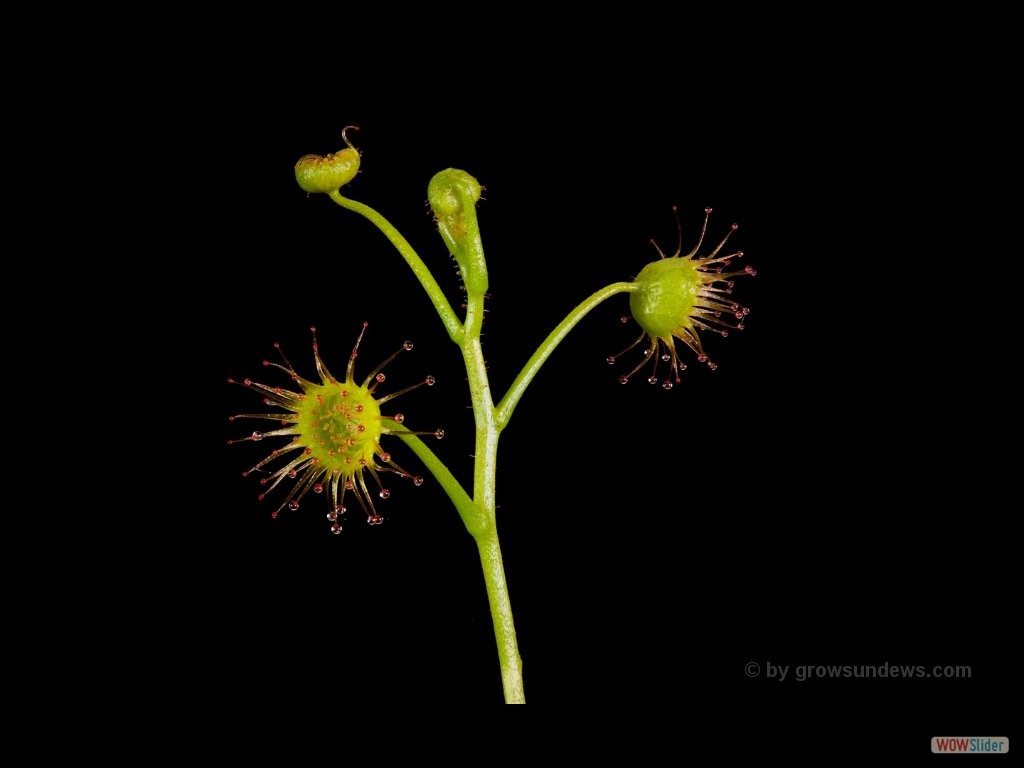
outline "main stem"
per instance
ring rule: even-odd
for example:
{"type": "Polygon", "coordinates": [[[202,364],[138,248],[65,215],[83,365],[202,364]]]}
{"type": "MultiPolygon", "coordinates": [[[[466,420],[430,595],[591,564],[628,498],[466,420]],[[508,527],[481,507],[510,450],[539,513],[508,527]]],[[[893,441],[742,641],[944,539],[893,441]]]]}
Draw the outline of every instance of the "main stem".
{"type": "Polygon", "coordinates": [[[475,537],[483,570],[500,663],[505,703],[525,703],[521,661],[519,654],[510,600],[506,582],[500,546],[496,529],[492,525],[484,534],[475,537]]]}
{"type": "Polygon", "coordinates": [[[465,331],[461,349],[466,367],[476,427],[476,440],[473,497],[486,524],[472,534],[478,547],[494,629],[506,703],[525,703],[521,659],[519,654],[510,599],[504,571],[496,525],[496,473],[499,430],[480,340],[480,332],[483,315],[484,293],[467,293],[467,312],[464,326],[465,331]]]}

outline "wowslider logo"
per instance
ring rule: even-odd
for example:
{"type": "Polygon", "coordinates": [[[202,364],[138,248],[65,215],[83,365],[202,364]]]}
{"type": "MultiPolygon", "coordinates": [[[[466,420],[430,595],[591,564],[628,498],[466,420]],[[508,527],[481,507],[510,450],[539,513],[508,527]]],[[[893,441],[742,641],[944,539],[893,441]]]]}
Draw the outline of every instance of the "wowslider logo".
{"type": "Polygon", "coordinates": [[[931,753],[970,754],[994,754],[1007,753],[1009,749],[1008,737],[932,737],[931,742],[931,753]]]}

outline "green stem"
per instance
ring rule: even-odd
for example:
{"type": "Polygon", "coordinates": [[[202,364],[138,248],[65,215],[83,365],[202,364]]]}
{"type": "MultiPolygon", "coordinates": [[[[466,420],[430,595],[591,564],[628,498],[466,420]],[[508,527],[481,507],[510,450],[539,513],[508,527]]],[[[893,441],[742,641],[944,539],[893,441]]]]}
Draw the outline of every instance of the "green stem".
{"type": "Polygon", "coordinates": [[[389,424],[389,429],[400,439],[413,450],[452,501],[470,534],[475,538],[488,527],[488,521],[481,509],[476,505],[447,467],[419,437],[398,424],[389,424]]]}
{"type": "Polygon", "coordinates": [[[475,537],[483,569],[501,669],[503,687],[506,703],[525,703],[525,697],[522,678],[522,667],[517,644],[512,612],[508,593],[497,531],[492,526],[486,534],[475,537]]]}
{"type": "Polygon", "coordinates": [[[499,431],[495,421],[495,413],[480,338],[483,313],[484,296],[482,292],[467,293],[466,333],[461,349],[466,367],[475,421],[476,440],[474,474],[474,499],[486,521],[486,526],[472,534],[477,544],[492,617],[506,703],[525,703],[520,657],[518,649],[510,600],[503,567],[496,524],[496,474],[499,431]]]}
{"type": "Polygon", "coordinates": [[[457,341],[465,364],[475,422],[474,502],[483,515],[485,526],[471,532],[477,544],[492,617],[506,703],[525,703],[521,667],[510,600],[503,567],[496,523],[496,473],[499,430],[495,420],[495,410],[480,339],[488,281],[486,263],[478,225],[472,185],[464,183],[463,173],[452,170],[438,175],[431,183],[435,191],[452,194],[458,199],[456,221],[449,221],[451,215],[439,217],[438,223],[441,234],[460,267],[466,292],[466,311],[461,342],[457,341]]]}
{"type": "Polygon", "coordinates": [[[428,268],[409,243],[390,222],[372,208],[362,203],[343,197],[338,190],[329,193],[330,198],[340,206],[361,215],[375,225],[389,240],[400,253],[422,285],[439,315],[444,326],[452,340],[457,344],[462,344],[463,328],[450,304],[428,268]]]}
{"type": "Polygon", "coordinates": [[[578,305],[548,336],[537,349],[516,378],[496,410],[496,423],[499,431],[505,428],[514,410],[526,389],[555,348],[583,317],[599,304],[614,295],[626,292],[634,292],[639,288],[635,282],[618,282],[600,289],[578,305]]]}

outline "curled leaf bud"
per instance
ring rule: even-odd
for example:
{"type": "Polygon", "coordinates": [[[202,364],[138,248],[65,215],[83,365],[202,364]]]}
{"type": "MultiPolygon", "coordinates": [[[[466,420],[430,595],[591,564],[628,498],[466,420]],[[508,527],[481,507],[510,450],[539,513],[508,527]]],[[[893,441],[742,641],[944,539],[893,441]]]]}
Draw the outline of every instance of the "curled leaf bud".
{"type": "Polygon", "coordinates": [[[466,289],[471,293],[485,293],[488,285],[487,269],[474,207],[481,197],[482,187],[476,179],[465,171],[449,168],[434,175],[428,186],[428,201],[434,213],[438,228],[449,250],[458,263],[466,289]]]}
{"type": "MultiPolygon", "coordinates": [[[[428,186],[428,200],[431,207],[438,219],[449,219],[457,216],[464,211],[464,200],[473,205],[480,200],[482,189],[478,181],[471,175],[464,171],[449,168],[434,175],[428,186]]],[[[465,234],[464,221],[462,234],[465,234]]]]}
{"type": "Polygon", "coordinates": [[[347,130],[351,128],[358,131],[358,126],[348,126],[341,132],[347,148],[325,156],[310,154],[304,156],[295,164],[295,176],[300,187],[308,193],[328,193],[336,191],[356,177],[360,164],[360,154],[347,138],[347,130]]]}

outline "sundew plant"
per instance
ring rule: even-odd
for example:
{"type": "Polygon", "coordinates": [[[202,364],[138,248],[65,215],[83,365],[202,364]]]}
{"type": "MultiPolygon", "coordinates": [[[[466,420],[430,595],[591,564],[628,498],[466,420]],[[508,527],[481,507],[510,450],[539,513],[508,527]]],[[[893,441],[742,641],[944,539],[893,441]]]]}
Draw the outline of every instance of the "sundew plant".
{"type": "Polygon", "coordinates": [[[716,368],[705,349],[707,337],[742,330],[749,310],[732,299],[735,278],[756,273],[753,268],[736,264],[744,254],[725,247],[738,225],[733,224],[719,240],[706,238],[711,210],[706,208],[703,226],[690,251],[683,253],[683,235],[677,213],[678,244],[671,256],[652,240],[655,258],[634,279],[604,286],[571,309],[528,358],[506,393],[491,391],[481,343],[481,330],[490,282],[476,207],[483,188],[471,174],[454,168],[440,171],[431,180],[426,194],[437,228],[458,269],[464,292],[464,312],[460,317],[417,252],[382,214],[340,192],[358,174],[361,156],[348,137],[351,126],[342,133],[346,147],[327,156],[305,155],[295,164],[295,179],[305,193],[326,195],[339,206],[368,220],[387,238],[417,278],[464,361],[475,427],[473,487],[465,488],[430,448],[430,441],[445,438],[444,430],[407,419],[395,401],[410,390],[435,384],[434,377],[394,385],[385,377],[387,364],[414,347],[406,340],[391,356],[373,366],[361,364],[358,349],[369,324],[364,320],[343,371],[328,369],[317,343],[316,328],[311,329],[315,378],[304,378],[277,343],[273,357],[262,362],[270,376],[265,382],[248,378],[228,380],[256,392],[267,411],[231,415],[234,424],[252,423],[230,443],[267,441],[276,445],[241,475],[258,482],[260,500],[269,505],[271,514],[304,513],[309,506],[325,510],[327,531],[339,536],[358,510],[371,526],[383,522],[378,506],[390,496],[390,481],[422,484],[428,472],[447,494],[478,549],[490,607],[506,703],[525,703],[521,663],[496,524],[496,473],[499,442],[524,393],[553,351],[593,308],[619,294],[628,294],[630,312],[622,321],[635,321],[641,333],[628,348],[606,359],[623,385],[639,378],[668,390],[679,384],[688,364],[696,362],[716,368]],[[394,459],[391,446],[399,441],[412,450],[420,465],[394,459]]]}

